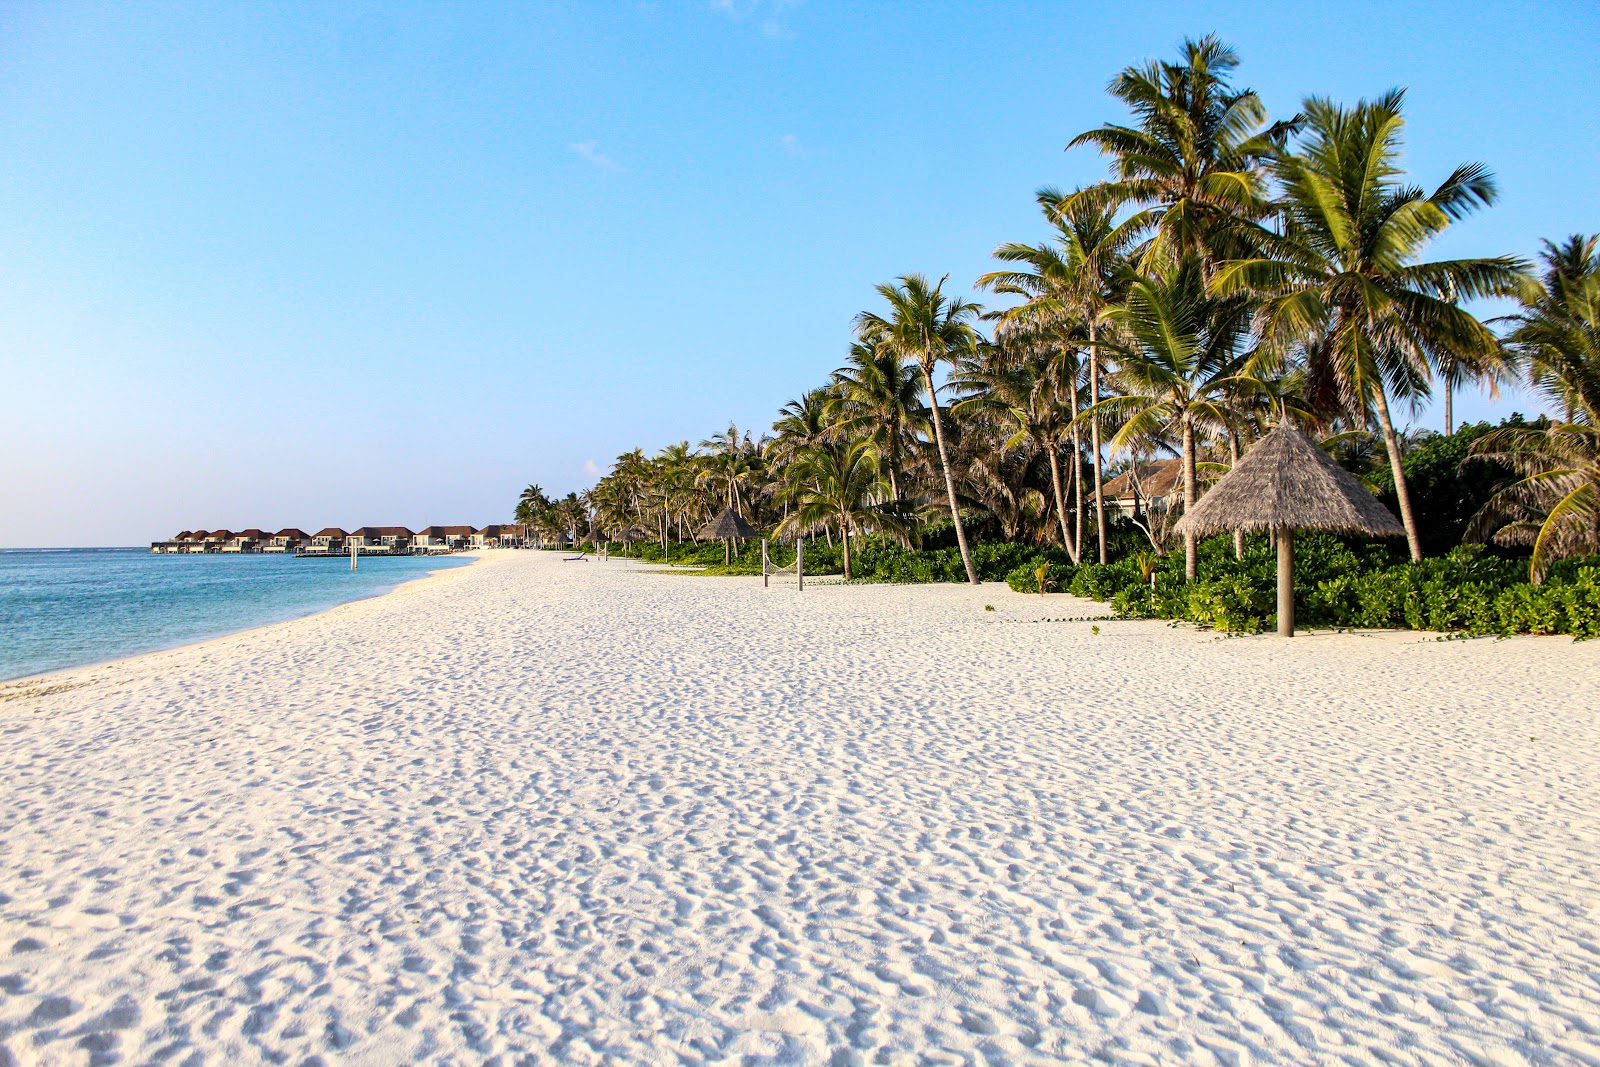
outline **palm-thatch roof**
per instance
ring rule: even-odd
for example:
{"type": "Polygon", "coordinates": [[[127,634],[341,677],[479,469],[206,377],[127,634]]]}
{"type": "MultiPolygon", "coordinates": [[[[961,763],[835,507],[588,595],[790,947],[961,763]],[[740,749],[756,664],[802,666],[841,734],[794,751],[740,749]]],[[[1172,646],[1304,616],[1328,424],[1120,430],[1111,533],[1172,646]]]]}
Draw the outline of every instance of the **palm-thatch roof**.
{"type": "Polygon", "coordinates": [[[613,532],[608,540],[628,544],[651,540],[652,538],[636,526],[613,532]]]}
{"type": "Polygon", "coordinates": [[[1258,441],[1181,520],[1177,530],[1202,536],[1223,531],[1265,532],[1271,529],[1312,530],[1383,537],[1403,537],[1405,532],[1398,520],[1359,482],[1299,429],[1285,422],[1258,441]]]}
{"type": "Polygon", "coordinates": [[[698,532],[696,537],[701,540],[724,539],[754,539],[760,537],[759,533],[734,512],[732,508],[726,508],[698,532]]]}

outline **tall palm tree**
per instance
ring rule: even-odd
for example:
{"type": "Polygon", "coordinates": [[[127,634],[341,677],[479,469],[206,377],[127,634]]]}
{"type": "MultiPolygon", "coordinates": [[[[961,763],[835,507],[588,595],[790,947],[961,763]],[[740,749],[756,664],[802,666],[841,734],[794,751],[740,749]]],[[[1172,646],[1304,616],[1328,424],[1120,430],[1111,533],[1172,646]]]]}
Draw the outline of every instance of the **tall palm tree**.
{"type": "Polygon", "coordinates": [[[900,480],[905,469],[904,456],[907,439],[928,428],[927,411],[920,402],[921,387],[914,368],[896,351],[868,334],[851,345],[846,365],[833,373],[834,402],[845,432],[857,432],[871,439],[879,452],[890,489],[891,501],[900,501],[902,494],[900,480]]]}
{"type": "MultiPolygon", "coordinates": [[[[1228,421],[1228,399],[1237,389],[1246,358],[1242,345],[1248,334],[1249,315],[1244,301],[1208,296],[1199,257],[1192,254],[1161,276],[1142,276],[1134,282],[1124,303],[1112,312],[1126,331],[1128,342],[1118,354],[1118,377],[1125,394],[1101,402],[1126,420],[1110,444],[1114,452],[1132,449],[1153,438],[1179,436],[1186,515],[1197,503],[1197,433],[1208,428],[1224,428],[1228,421]]],[[[1184,533],[1186,578],[1192,582],[1197,574],[1197,542],[1193,532],[1184,533]]]]}
{"type": "Polygon", "coordinates": [[[1573,235],[1559,246],[1545,241],[1541,276],[1524,287],[1522,312],[1509,318],[1514,325],[1507,342],[1526,363],[1531,384],[1563,406],[1566,422],[1547,427],[1507,427],[1484,436],[1473,443],[1473,454],[1509,467],[1519,478],[1498,490],[1468,525],[1468,538],[1534,546],[1529,571],[1532,582],[1542,581],[1551,560],[1564,556],[1600,551],[1600,254],[1600,236],[1573,235]]]}
{"type": "Polygon", "coordinates": [[[1128,222],[1150,234],[1140,265],[1147,272],[1195,252],[1207,266],[1239,254],[1240,219],[1259,219],[1270,213],[1262,162],[1273,154],[1293,129],[1296,119],[1269,125],[1267,111],[1254,91],[1233,89],[1228,78],[1240,63],[1236,52],[1212,35],[1185,40],[1178,63],[1151,61],[1124,69],[1109,85],[1109,92],[1131,109],[1134,125],[1108,124],[1074,137],[1067,150],[1089,144],[1112,159],[1113,180],[1079,191],[1071,202],[1092,201],[1105,209],[1134,204],[1140,209],[1128,222]]]}
{"type": "Polygon", "coordinates": [[[1430,374],[1441,357],[1474,365],[1499,358],[1499,341],[1456,301],[1516,293],[1524,265],[1512,256],[1421,262],[1425,246],[1454,221],[1495,200],[1493,176],[1479,163],[1460,166],[1431,194],[1401,181],[1402,90],[1347,108],[1317,97],[1305,101],[1304,142],[1273,160],[1273,170],[1282,189],[1284,233],[1257,230],[1264,253],[1236,260],[1221,268],[1211,283],[1215,294],[1249,293],[1261,301],[1256,327],[1263,340],[1263,355],[1282,354],[1298,344],[1307,357],[1309,375],[1329,381],[1352,416],[1375,419],[1382,431],[1412,558],[1421,559],[1421,544],[1388,398],[1426,396],[1430,374]]]}
{"type": "Polygon", "coordinates": [[[796,456],[792,474],[798,487],[796,509],[779,529],[780,533],[793,533],[797,536],[816,526],[836,523],[841,534],[844,578],[849,581],[853,576],[851,531],[869,523],[877,529],[892,532],[903,532],[894,511],[879,504],[884,479],[878,465],[878,453],[867,440],[846,441],[834,439],[809,446],[796,456]]]}
{"type": "Polygon", "coordinates": [[[1067,433],[1073,418],[1063,400],[1063,391],[1055,377],[1056,363],[1042,358],[996,362],[980,358],[966,361],[955,377],[956,387],[969,394],[952,406],[953,416],[973,409],[996,413],[1015,426],[1015,432],[1000,446],[1002,450],[1036,449],[1048,456],[1052,490],[1062,543],[1075,565],[1081,560],[1079,550],[1070,533],[1059,461],[1061,440],[1067,433]]]}
{"type": "Polygon", "coordinates": [[[975,349],[982,339],[971,323],[981,312],[981,306],[961,298],[946,297],[941,290],[947,275],[934,285],[922,274],[910,274],[875,288],[891,307],[887,316],[862,311],[855,321],[858,336],[882,346],[902,360],[914,363],[922,373],[950,511],[969,584],[980,584],[964,531],[941,418],[934,373],[940,363],[955,363],[975,349]]]}
{"type": "Polygon", "coordinates": [[[1584,412],[1600,412],[1600,235],[1572,235],[1559,246],[1545,240],[1541,258],[1544,268],[1537,281],[1528,281],[1522,294],[1522,311],[1504,320],[1514,325],[1506,343],[1525,362],[1531,384],[1561,405],[1567,422],[1579,422],[1584,412]]]}
{"type": "MultiPolygon", "coordinates": [[[[1034,246],[1014,243],[1003,244],[992,253],[996,259],[1016,266],[984,274],[978,283],[1000,293],[1025,297],[1025,304],[1001,313],[1002,320],[1013,323],[1025,320],[1056,332],[1060,340],[1058,382],[1076,381],[1076,375],[1068,372],[1079,351],[1086,351],[1090,408],[1099,403],[1104,362],[1102,347],[1105,313],[1124,290],[1128,251],[1139,231],[1137,225],[1117,224],[1112,206],[1075,193],[1067,194],[1047,186],[1035,195],[1054,232],[1049,242],[1034,246]]],[[[1097,416],[1088,420],[1099,563],[1107,562],[1107,520],[1104,502],[1104,463],[1101,420],[1097,416]]]]}

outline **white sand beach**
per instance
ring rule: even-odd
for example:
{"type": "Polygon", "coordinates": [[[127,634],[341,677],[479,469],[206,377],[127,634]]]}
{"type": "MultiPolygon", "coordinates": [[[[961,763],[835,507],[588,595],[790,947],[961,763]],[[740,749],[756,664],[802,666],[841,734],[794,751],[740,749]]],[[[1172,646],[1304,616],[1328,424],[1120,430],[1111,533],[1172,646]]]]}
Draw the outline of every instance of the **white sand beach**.
{"type": "Polygon", "coordinates": [[[782,586],[500,551],[479,562],[310,618],[0,691],[0,1064],[685,1063],[1600,1064],[1600,646],[1557,638],[1442,642],[1417,634],[1226,638],[1154,622],[1057,622],[1101,607],[987,586],[782,586]]]}

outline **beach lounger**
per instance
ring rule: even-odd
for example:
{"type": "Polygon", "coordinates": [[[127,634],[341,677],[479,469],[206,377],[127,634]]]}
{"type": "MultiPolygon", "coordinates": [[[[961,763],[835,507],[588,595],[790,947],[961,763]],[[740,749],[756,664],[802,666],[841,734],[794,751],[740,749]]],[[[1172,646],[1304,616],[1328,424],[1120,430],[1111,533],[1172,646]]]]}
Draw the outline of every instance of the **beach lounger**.
{"type": "Polygon", "coordinates": [[[586,552],[585,552],[575,556],[563,557],[563,561],[588,561],[586,552]]]}

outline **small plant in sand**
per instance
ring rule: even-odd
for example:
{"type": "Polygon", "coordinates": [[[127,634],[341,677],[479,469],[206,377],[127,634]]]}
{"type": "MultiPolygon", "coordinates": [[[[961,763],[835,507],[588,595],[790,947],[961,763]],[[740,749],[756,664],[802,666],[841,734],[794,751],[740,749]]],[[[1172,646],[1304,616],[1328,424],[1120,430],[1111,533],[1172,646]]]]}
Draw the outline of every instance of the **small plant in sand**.
{"type": "Polygon", "coordinates": [[[1039,565],[1034,571],[1040,595],[1044,595],[1056,583],[1049,577],[1050,569],[1050,564],[1046,562],[1039,565]]]}

